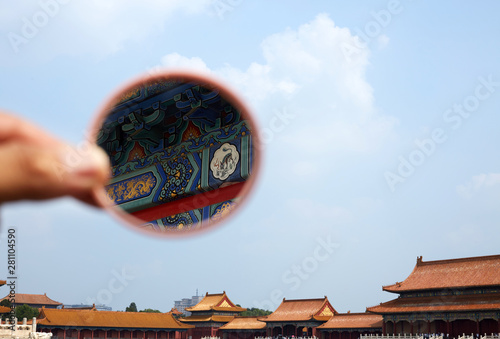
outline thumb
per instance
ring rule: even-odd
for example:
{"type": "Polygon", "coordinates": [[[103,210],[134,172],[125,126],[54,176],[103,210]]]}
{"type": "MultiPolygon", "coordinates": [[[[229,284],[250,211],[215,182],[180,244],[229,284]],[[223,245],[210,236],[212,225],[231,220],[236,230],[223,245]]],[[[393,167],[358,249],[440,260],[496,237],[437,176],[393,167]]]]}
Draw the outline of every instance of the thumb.
{"type": "Polygon", "coordinates": [[[6,143],[0,146],[0,159],[4,159],[3,166],[0,176],[0,202],[28,199],[38,200],[70,195],[88,201],[92,191],[106,184],[110,171],[108,157],[102,149],[94,145],[89,146],[85,151],[79,150],[68,145],[56,144],[52,147],[35,145],[26,143],[6,143]]]}

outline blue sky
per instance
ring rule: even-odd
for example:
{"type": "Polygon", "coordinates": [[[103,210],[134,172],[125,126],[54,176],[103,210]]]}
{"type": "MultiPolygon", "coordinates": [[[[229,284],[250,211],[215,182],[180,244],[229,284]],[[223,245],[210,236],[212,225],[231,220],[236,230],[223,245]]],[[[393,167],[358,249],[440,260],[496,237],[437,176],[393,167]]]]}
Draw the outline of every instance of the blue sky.
{"type": "MultiPolygon", "coordinates": [[[[63,303],[103,302],[121,311],[134,300],[140,309],[153,308],[168,311],[178,299],[200,293],[226,291],[231,299],[242,306],[275,309],[283,299],[327,297],[339,312],[359,311],[394,297],[381,291],[381,286],[403,280],[412,271],[417,255],[429,260],[498,254],[500,180],[499,135],[500,77],[499,3],[492,1],[477,3],[401,1],[252,1],[246,0],[142,1],[29,1],[14,3],[1,0],[0,19],[0,107],[38,123],[48,131],[74,144],[81,142],[95,112],[113,90],[139,74],[169,67],[188,67],[211,73],[235,87],[251,106],[265,142],[262,168],[254,192],[234,219],[210,232],[183,239],[155,239],[132,231],[106,213],[69,199],[6,204],[2,208],[2,236],[10,226],[18,230],[18,293],[43,293],[63,303]]],[[[6,262],[6,245],[0,245],[0,260],[6,262]]]]}

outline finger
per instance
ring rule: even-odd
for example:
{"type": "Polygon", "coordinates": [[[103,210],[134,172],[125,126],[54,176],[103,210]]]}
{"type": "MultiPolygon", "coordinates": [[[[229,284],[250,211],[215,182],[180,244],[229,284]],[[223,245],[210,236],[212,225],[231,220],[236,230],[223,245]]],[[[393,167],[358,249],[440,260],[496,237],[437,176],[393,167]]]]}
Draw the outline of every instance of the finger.
{"type": "Polygon", "coordinates": [[[96,146],[89,146],[86,152],[79,152],[73,148],[56,142],[57,147],[42,147],[26,143],[17,143],[7,142],[0,145],[0,159],[10,159],[4,163],[0,179],[0,202],[28,199],[35,200],[53,198],[68,195],[73,196],[91,204],[96,204],[90,196],[92,191],[106,183],[109,175],[109,160],[103,150],[96,146]]]}

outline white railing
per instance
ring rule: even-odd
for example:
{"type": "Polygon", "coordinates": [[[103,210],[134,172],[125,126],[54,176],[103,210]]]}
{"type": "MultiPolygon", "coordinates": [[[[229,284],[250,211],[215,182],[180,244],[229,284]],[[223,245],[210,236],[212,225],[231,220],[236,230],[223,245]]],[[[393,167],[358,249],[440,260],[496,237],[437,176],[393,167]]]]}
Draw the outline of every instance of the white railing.
{"type": "Polygon", "coordinates": [[[7,320],[3,323],[0,319],[0,338],[5,339],[9,338],[13,338],[26,339],[26,338],[33,339],[49,339],[52,337],[52,333],[48,333],[36,332],[36,318],[33,318],[32,324],[27,324],[27,320],[25,317],[20,325],[15,317],[14,321],[10,322],[7,320]]]}
{"type": "MultiPolygon", "coordinates": [[[[260,336],[255,336],[254,339],[276,339],[280,338],[287,339],[292,339],[292,336],[282,336],[278,337],[266,336],[268,337],[260,336]]],[[[293,336],[294,339],[319,339],[318,337],[314,336],[293,336]]]]}
{"type": "Polygon", "coordinates": [[[456,339],[500,339],[500,335],[499,333],[495,334],[491,333],[492,334],[486,334],[478,336],[476,336],[473,334],[468,335],[464,334],[463,334],[456,339]]]}
{"type": "MultiPolygon", "coordinates": [[[[412,335],[408,334],[388,335],[369,334],[367,335],[360,335],[360,339],[445,339],[443,338],[450,339],[454,338],[447,336],[443,334],[424,334],[412,335]]],[[[500,333],[495,334],[493,333],[491,334],[487,334],[476,336],[473,334],[468,335],[464,334],[458,336],[456,339],[500,339],[500,333]]]]}
{"type": "Polygon", "coordinates": [[[441,334],[420,334],[416,335],[408,334],[404,333],[406,334],[401,334],[393,335],[395,334],[384,335],[374,334],[360,335],[360,339],[443,339],[443,335],[441,334]]]}
{"type": "Polygon", "coordinates": [[[214,336],[203,336],[205,337],[201,337],[201,339],[221,339],[220,337],[214,336]]]}

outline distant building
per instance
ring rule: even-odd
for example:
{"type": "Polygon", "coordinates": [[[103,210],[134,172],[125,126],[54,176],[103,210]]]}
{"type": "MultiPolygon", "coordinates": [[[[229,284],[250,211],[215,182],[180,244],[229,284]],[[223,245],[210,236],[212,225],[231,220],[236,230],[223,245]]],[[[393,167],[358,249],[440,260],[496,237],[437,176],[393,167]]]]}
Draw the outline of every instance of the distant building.
{"type": "Polygon", "coordinates": [[[105,304],[86,305],[88,304],[64,304],[62,308],[67,309],[90,309],[95,308],[96,310],[103,311],[112,311],[112,307],[104,305],[105,304]]]}
{"type": "MultiPolygon", "coordinates": [[[[46,308],[59,308],[63,304],[53,300],[49,298],[46,294],[42,295],[36,294],[26,294],[16,293],[15,298],[13,304],[15,307],[24,305],[25,304],[31,307],[38,308],[42,308],[43,306],[46,308]]],[[[0,300],[9,299],[8,295],[0,300]]]]}
{"type": "Polygon", "coordinates": [[[174,301],[174,308],[175,308],[180,312],[182,312],[184,316],[188,316],[192,314],[190,313],[192,312],[186,311],[186,308],[189,308],[194,306],[200,302],[204,297],[205,296],[199,296],[197,290],[196,296],[192,296],[191,298],[183,298],[182,300],[178,301],[174,301]]]}

